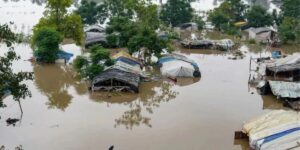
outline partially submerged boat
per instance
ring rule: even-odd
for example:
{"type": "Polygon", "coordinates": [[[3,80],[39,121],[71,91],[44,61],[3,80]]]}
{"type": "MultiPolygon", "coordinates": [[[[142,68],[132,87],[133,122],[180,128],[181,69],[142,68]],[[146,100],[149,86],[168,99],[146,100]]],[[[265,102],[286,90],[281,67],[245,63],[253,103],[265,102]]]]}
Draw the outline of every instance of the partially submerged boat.
{"type": "Polygon", "coordinates": [[[278,149],[276,150],[295,149],[300,149],[300,113],[295,111],[287,110],[274,110],[248,122],[244,124],[242,131],[249,136],[249,143],[252,148],[258,150],[271,150],[278,149]]]}

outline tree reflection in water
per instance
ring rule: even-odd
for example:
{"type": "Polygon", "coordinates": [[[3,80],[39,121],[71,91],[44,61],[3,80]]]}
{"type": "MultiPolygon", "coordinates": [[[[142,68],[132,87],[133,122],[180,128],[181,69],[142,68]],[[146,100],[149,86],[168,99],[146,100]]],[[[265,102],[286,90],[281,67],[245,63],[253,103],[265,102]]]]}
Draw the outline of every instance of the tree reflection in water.
{"type": "MultiPolygon", "coordinates": [[[[141,126],[139,125],[143,124],[149,127],[153,127],[152,126],[150,122],[151,118],[149,117],[143,116],[142,111],[143,113],[143,109],[150,114],[153,114],[154,110],[154,109],[159,107],[161,103],[166,103],[170,101],[171,100],[175,99],[178,94],[179,93],[172,90],[172,86],[174,86],[174,84],[167,82],[161,82],[156,86],[151,88],[147,95],[141,94],[141,95],[137,101],[134,101],[130,103],[128,103],[129,109],[128,111],[125,111],[123,115],[119,118],[115,119],[116,125],[115,123],[115,127],[121,126],[122,125],[126,127],[126,129],[132,129],[136,126],[141,126]]],[[[149,90],[145,89],[143,89],[147,91],[149,90]]]]}
{"type": "Polygon", "coordinates": [[[72,86],[74,87],[78,94],[84,94],[87,92],[87,88],[85,84],[76,80],[73,76],[74,74],[72,70],[72,69],[67,66],[61,65],[40,65],[34,64],[33,68],[34,72],[35,79],[35,83],[38,88],[41,92],[42,93],[48,97],[48,102],[45,104],[49,106],[50,110],[51,109],[57,108],[63,111],[69,106],[73,97],[69,94],[68,89],[72,86]]]}

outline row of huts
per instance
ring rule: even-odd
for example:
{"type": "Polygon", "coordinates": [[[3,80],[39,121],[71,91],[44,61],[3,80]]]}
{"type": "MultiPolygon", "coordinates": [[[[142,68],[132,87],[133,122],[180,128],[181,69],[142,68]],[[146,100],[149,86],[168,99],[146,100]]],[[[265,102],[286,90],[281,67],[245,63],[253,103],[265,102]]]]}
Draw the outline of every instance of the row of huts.
{"type": "Polygon", "coordinates": [[[247,122],[243,125],[242,132],[235,132],[235,138],[237,139],[245,137],[249,138],[249,143],[251,148],[257,150],[272,150],[276,149],[280,150],[287,149],[300,149],[300,112],[299,114],[300,107],[300,54],[296,53],[296,54],[285,57],[278,51],[272,52],[272,57],[262,58],[256,59],[257,63],[257,70],[259,82],[258,81],[257,87],[260,93],[264,95],[267,94],[272,94],[278,98],[279,100],[283,101],[284,105],[293,108],[288,110],[274,110],[260,116],[247,122]]]}
{"type": "MultiPolygon", "coordinates": [[[[122,51],[112,56],[112,59],[115,60],[115,65],[108,67],[101,73],[92,80],[91,86],[91,90],[94,91],[102,90],[109,91],[118,91],[138,93],[139,91],[139,87],[140,83],[146,79],[149,80],[150,76],[145,73],[143,63],[142,65],[141,61],[124,51],[122,51]]],[[[171,54],[166,54],[157,61],[157,65],[160,69],[162,76],[176,81],[178,77],[200,78],[201,76],[200,70],[196,62],[189,58],[181,54],[175,53],[171,54]]]]}

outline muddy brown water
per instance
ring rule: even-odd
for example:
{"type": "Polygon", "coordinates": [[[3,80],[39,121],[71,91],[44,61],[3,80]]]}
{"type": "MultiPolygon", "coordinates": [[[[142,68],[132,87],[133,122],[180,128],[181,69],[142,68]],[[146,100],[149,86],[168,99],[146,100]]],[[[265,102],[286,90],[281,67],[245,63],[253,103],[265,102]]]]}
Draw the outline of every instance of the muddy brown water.
{"type": "MultiPolygon", "coordinates": [[[[176,150],[189,149],[193,150],[204,149],[248,149],[248,143],[244,140],[235,141],[233,136],[235,130],[240,130],[243,122],[272,109],[281,109],[281,103],[273,96],[261,96],[256,93],[255,89],[249,88],[248,84],[250,56],[259,56],[249,51],[245,45],[241,48],[247,56],[240,60],[229,60],[229,52],[218,52],[210,50],[184,50],[180,52],[189,56],[199,64],[202,75],[201,79],[182,78],[176,84],[166,80],[151,82],[141,83],[139,94],[122,93],[88,92],[86,84],[77,79],[71,65],[42,65],[24,61],[31,57],[31,50],[28,45],[22,44],[15,47],[17,52],[22,56],[22,60],[15,63],[13,68],[17,71],[34,71],[35,80],[27,82],[33,96],[22,101],[23,115],[21,121],[14,126],[7,126],[5,120],[9,117],[20,118],[19,106],[9,97],[4,101],[8,107],[0,110],[1,119],[0,124],[0,144],[12,147],[21,144],[26,149],[32,150],[37,149],[106,149],[113,144],[117,149],[128,150],[138,149],[151,150],[161,150],[165,149],[176,150]]],[[[65,44],[65,47],[77,54],[82,53],[74,46],[65,44]]]]}
{"type": "MultiPolygon", "coordinates": [[[[202,79],[180,79],[176,84],[166,79],[153,82],[140,83],[140,94],[98,92],[90,93],[86,83],[81,81],[76,77],[71,65],[56,64],[52,65],[42,65],[25,61],[32,56],[32,51],[27,44],[17,44],[14,49],[22,56],[22,60],[15,62],[13,67],[15,71],[33,71],[36,79],[26,82],[32,94],[32,98],[27,98],[21,102],[24,113],[22,117],[18,105],[10,96],[4,100],[8,107],[0,110],[0,144],[12,149],[18,145],[23,145],[24,150],[80,150],[84,149],[97,150],[106,150],[113,144],[116,150],[247,150],[249,146],[247,140],[234,140],[234,131],[240,130],[244,122],[265,112],[275,109],[283,109],[281,103],[273,96],[260,96],[253,87],[248,87],[249,69],[249,63],[250,57],[257,57],[261,55],[268,55],[270,51],[259,52],[265,47],[241,44],[240,48],[246,56],[239,60],[230,60],[231,53],[211,50],[191,50],[178,48],[180,52],[192,58],[198,63],[202,75],[202,79]],[[15,126],[7,126],[5,119],[10,118],[22,118],[15,126]]],[[[15,21],[16,25],[10,26],[16,31],[30,33],[32,27],[42,15],[43,9],[39,6],[28,4],[25,0],[14,3],[8,2],[4,4],[1,0],[0,11],[1,23],[15,21]]],[[[82,54],[81,49],[71,44],[63,45],[63,49],[78,55],[82,54]]],[[[297,48],[281,48],[288,54],[297,52],[297,48]]],[[[4,46],[0,44],[0,55],[4,54],[4,46]]],[[[206,3],[212,3],[212,0],[202,0],[206,3]]]]}

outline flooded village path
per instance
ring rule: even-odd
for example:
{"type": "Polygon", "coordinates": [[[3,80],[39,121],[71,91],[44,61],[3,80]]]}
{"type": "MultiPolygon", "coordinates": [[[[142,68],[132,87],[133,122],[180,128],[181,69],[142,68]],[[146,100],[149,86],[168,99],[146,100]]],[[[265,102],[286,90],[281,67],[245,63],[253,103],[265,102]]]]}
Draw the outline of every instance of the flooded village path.
{"type": "MultiPolygon", "coordinates": [[[[252,52],[246,45],[240,48],[245,54],[245,58],[238,60],[229,60],[230,54],[225,52],[217,52],[209,50],[181,50],[180,52],[187,55],[197,62],[202,74],[201,80],[191,79],[181,79],[175,84],[167,80],[142,83],[139,94],[113,93],[90,93],[85,83],[76,78],[71,65],[40,65],[25,61],[31,57],[32,51],[28,44],[20,44],[15,46],[16,52],[21,55],[22,59],[14,64],[14,70],[19,71],[34,71],[35,80],[26,82],[33,96],[22,101],[23,115],[21,121],[14,126],[7,126],[5,120],[9,117],[20,118],[19,106],[9,96],[5,101],[7,108],[0,110],[0,145],[4,145],[10,149],[21,144],[25,150],[51,150],[55,149],[68,150],[96,149],[105,150],[112,145],[118,150],[245,150],[249,148],[247,141],[234,141],[234,131],[239,130],[244,122],[269,110],[281,108],[279,103],[274,96],[261,96],[253,89],[248,87],[249,69],[249,61],[251,56],[258,56],[259,54],[252,52]]],[[[16,20],[26,12],[30,12],[26,6],[27,2],[21,1],[17,3],[5,3],[1,1],[0,13],[1,23],[9,21],[7,13],[3,14],[4,5],[24,4],[24,11],[14,10],[8,11],[16,20]]],[[[24,19],[23,25],[17,25],[16,30],[21,29],[24,24],[24,31],[34,25],[41,14],[38,6],[31,15],[36,17],[28,20],[24,19]]],[[[78,55],[82,53],[79,48],[71,44],[62,46],[65,50],[78,55]]],[[[0,56],[5,52],[1,51],[0,56]]],[[[3,44],[0,48],[3,49],[3,44]]]]}

